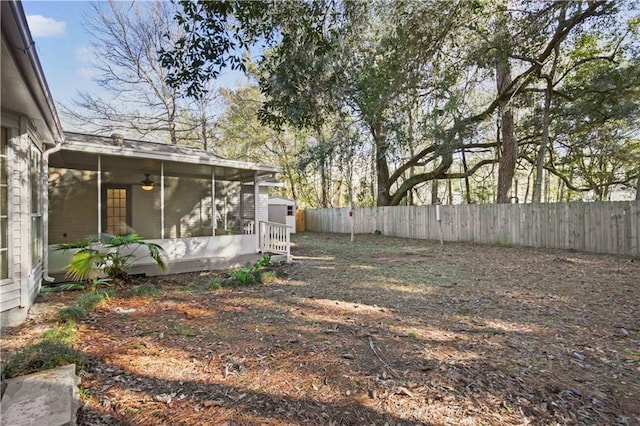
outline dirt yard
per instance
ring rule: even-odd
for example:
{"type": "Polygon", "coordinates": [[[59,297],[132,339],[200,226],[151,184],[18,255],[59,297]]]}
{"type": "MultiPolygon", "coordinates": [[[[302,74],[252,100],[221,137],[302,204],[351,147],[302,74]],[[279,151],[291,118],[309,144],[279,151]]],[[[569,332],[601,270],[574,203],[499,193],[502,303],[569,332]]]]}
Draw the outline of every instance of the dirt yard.
{"type": "MultiPolygon", "coordinates": [[[[640,425],[640,259],[552,250],[466,244],[448,244],[375,236],[357,236],[354,244],[345,235],[305,233],[294,236],[295,263],[279,267],[280,278],[272,284],[231,289],[207,290],[211,272],[141,279],[158,285],[166,293],[153,297],[115,297],[78,325],[78,338],[74,344],[89,359],[81,376],[85,405],[78,416],[80,425],[128,424],[241,425],[411,425],[422,424],[447,425],[640,425]]],[[[70,302],[81,293],[48,294],[27,323],[3,333],[2,352],[16,350],[55,323],[52,308],[70,302]]]]}

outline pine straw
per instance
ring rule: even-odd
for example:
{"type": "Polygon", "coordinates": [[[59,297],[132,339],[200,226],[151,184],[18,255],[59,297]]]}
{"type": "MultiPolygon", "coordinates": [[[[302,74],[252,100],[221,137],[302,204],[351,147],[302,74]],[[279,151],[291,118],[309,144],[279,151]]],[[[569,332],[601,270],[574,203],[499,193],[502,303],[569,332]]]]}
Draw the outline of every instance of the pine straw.
{"type": "Polygon", "coordinates": [[[279,269],[287,275],[270,285],[205,291],[212,274],[188,274],[144,279],[166,291],[162,296],[114,298],[79,325],[76,345],[91,359],[81,382],[89,396],[79,416],[80,425],[112,424],[263,424],[267,425],[310,424],[640,424],[640,304],[638,290],[640,263],[637,259],[571,252],[447,243],[443,249],[436,243],[361,235],[353,245],[346,236],[304,234],[295,236],[295,263],[279,269]]]}

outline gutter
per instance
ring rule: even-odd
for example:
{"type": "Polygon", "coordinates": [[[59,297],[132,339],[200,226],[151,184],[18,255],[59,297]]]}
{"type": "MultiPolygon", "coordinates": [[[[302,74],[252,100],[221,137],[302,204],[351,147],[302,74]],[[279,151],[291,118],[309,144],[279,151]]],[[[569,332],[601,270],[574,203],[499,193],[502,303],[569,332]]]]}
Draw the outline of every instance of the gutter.
{"type": "Polygon", "coordinates": [[[62,149],[62,143],[58,143],[53,147],[43,152],[43,168],[46,170],[42,177],[43,183],[42,188],[44,189],[43,194],[43,221],[42,219],[43,233],[43,280],[48,282],[52,282],[56,279],[50,276],[49,275],[49,247],[48,249],[49,237],[48,226],[49,210],[48,171],[49,166],[48,165],[50,154],[58,152],[62,149]]]}
{"type": "Polygon", "coordinates": [[[2,31],[7,38],[9,46],[14,52],[14,57],[33,97],[52,138],[52,144],[61,143],[64,139],[62,127],[35,48],[35,43],[31,35],[22,5],[19,1],[1,1],[3,14],[8,11],[13,19],[3,17],[2,31]]]}

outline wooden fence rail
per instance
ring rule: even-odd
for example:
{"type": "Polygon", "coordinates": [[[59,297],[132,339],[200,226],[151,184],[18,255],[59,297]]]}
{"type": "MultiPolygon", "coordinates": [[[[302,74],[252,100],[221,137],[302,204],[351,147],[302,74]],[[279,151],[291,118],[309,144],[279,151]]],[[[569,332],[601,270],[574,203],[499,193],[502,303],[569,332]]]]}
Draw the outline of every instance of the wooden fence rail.
{"type": "Polygon", "coordinates": [[[354,209],[354,215],[350,217],[348,208],[319,209],[305,210],[306,231],[350,233],[353,225],[355,234],[380,232],[385,235],[410,238],[452,241],[458,241],[567,249],[582,251],[640,256],[640,201],[622,202],[561,203],[545,204],[507,204],[375,207],[354,209]],[[440,210],[440,223],[436,219],[436,207],[440,210]]]}

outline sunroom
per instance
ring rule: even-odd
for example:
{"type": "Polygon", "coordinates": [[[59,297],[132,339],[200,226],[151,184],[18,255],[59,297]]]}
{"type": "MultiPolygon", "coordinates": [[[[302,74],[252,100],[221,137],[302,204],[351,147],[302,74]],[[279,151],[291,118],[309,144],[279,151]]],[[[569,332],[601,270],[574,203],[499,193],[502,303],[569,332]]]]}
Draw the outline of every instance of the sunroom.
{"type": "MultiPolygon", "coordinates": [[[[205,270],[245,263],[261,252],[273,252],[288,255],[289,249],[287,229],[277,229],[278,225],[268,223],[268,189],[260,182],[271,180],[281,170],[276,167],[223,159],[202,150],[187,147],[125,139],[117,134],[110,137],[65,132],[65,141],[58,152],[51,154],[49,160],[49,196],[48,241],[49,274],[57,279],[62,277],[69,254],[55,250],[57,244],[73,242],[86,236],[104,233],[121,235],[135,232],[146,240],[160,244],[164,249],[169,273],[205,270]]],[[[135,262],[132,273],[157,274],[161,272],[152,260],[142,257],[135,262]]]]}

